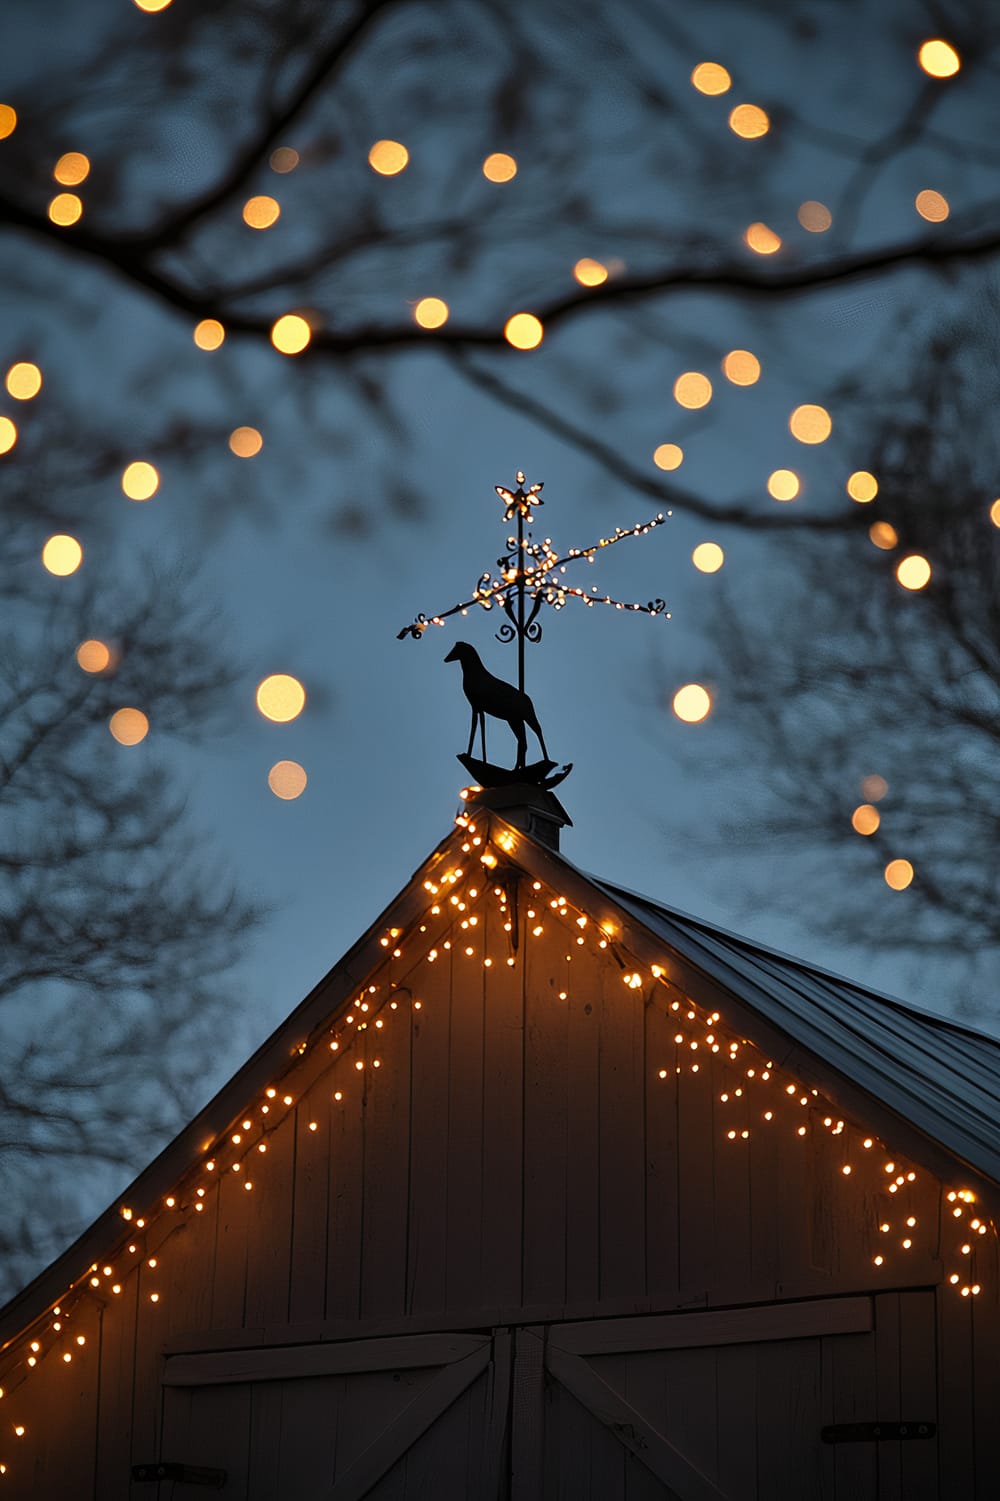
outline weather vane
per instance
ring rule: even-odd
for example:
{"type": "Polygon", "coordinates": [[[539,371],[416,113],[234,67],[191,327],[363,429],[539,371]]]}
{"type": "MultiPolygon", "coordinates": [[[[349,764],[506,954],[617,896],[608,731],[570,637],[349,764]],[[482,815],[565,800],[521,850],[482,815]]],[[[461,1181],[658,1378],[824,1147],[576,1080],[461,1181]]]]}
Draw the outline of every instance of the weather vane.
{"type": "Polygon", "coordinates": [[[517,471],[515,492],[495,485],[496,493],[505,506],[504,521],[517,520],[517,534],[507,538],[507,552],[497,560],[497,575],[484,571],[470,597],[435,616],[420,615],[400,631],[396,639],[421,638],[429,626],[443,626],[445,620],[478,605],[487,611],[499,607],[507,617],[495,635],[498,642],[518,641],[518,687],[489,674],[473,646],[458,641],[444,660],[462,663],[464,691],[473,711],[468,750],[457,758],[483,787],[528,781],[550,790],[572,770],[571,762],[557,771],[555,762],[549,759],[533,703],[524,690],[525,642],[539,642],[543,629],[537,617],[544,603],[557,611],[574,599],[589,607],[599,604],[623,610],[671,618],[662,598],[643,603],[623,601],[563,581],[568,566],[583,561],[592,563],[599,551],[630,537],[645,535],[670,517],[669,510],[631,528],[616,528],[615,533],[583,548],[571,548],[563,555],[555,550],[550,539],[535,541],[531,529],[541,501],[541,481],[525,488],[525,474],[517,471]],[[517,740],[517,757],[514,769],[493,766],[486,761],[485,717],[495,717],[509,724],[517,740]],[[527,729],[532,729],[541,747],[542,760],[526,765],[527,729]],[[472,757],[476,728],[480,729],[482,760],[472,757]]]}

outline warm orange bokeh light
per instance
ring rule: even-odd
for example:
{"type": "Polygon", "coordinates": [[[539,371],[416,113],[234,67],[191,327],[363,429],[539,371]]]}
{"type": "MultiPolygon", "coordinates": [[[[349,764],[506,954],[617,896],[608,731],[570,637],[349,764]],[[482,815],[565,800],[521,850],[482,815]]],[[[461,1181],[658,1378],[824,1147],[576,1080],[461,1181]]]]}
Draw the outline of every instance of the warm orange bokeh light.
{"type": "Polygon", "coordinates": [[[121,480],[121,487],[125,496],[134,501],[147,501],[156,493],[160,482],[159,473],[153,465],[144,461],[136,461],[129,464],[124,471],[121,480]]]}
{"type": "Polygon", "coordinates": [[[750,224],[744,232],[743,239],[747,246],[757,254],[766,255],[775,254],[782,246],[782,238],[761,221],[750,224]]]}
{"type": "Polygon", "coordinates": [[[487,156],[482,165],[482,173],[489,181],[499,184],[505,183],[513,179],[518,169],[516,159],[507,153],[497,152],[487,156]]]}
{"type": "Polygon", "coordinates": [[[193,340],[199,348],[208,351],[218,349],[225,340],[225,330],[220,321],[213,319],[204,319],[197,324],[193,332],[193,340]]]}
{"type": "Polygon", "coordinates": [[[800,480],[797,474],[789,469],[777,469],[770,474],[767,483],[768,490],[772,497],[780,501],[790,501],[796,498],[800,490],[800,480]]]}
{"type": "Polygon", "coordinates": [[[288,674],[272,674],[261,681],[256,692],[256,702],[258,709],[264,717],[274,722],[285,723],[297,718],[304,708],[306,700],[305,689],[299,680],[288,674]]]}
{"type": "Polygon", "coordinates": [[[573,274],[576,280],[583,286],[592,287],[600,285],[608,280],[608,269],[603,263],[591,258],[584,257],[576,262],[573,269],[573,274]]]}
{"type": "Polygon", "coordinates": [[[828,207],[820,201],[814,200],[807,200],[800,205],[797,214],[799,224],[810,233],[822,233],[829,229],[832,223],[832,214],[828,207]]]}
{"type": "Polygon", "coordinates": [[[171,0],[133,0],[133,3],[141,10],[148,13],[156,13],[164,10],[171,4],[171,0]]]}
{"type": "Polygon", "coordinates": [[[41,556],[44,567],[53,575],[61,577],[69,576],[80,567],[83,557],[83,550],[79,542],[74,537],[64,534],[56,534],[49,538],[44,545],[41,556]]]}
{"type": "Polygon", "coordinates": [[[0,454],[5,454],[12,449],[17,440],[17,428],[13,421],[5,415],[0,415],[0,454]]]}
{"type": "Polygon", "coordinates": [[[112,654],[106,643],[97,639],[89,639],[79,644],[76,653],[76,660],[82,670],[91,674],[97,674],[103,672],[112,664],[112,654]]]}
{"type": "Polygon", "coordinates": [[[543,341],[544,331],[542,323],[534,314],[520,311],[509,318],[504,327],[504,336],[514,348],[525,350],[536,348],[543,341]]]}
{"type": "Polygon", "coordinates": [[[947,199],[939,192],[929,189],[924,189],[917,194],[914,201],[917,212],[921,217],[930,222],[942,222],[949,217],[950,207],[947,199]]]}
{"type": "Polygon", "coordinates": [[[145,739],[149,730],[149,720],[143,712],[133,707],[124,707],[114,712],[109,721],[109,730],[118,743],[125,746],[133,746],[145,739]]]}
{"type": "Polygon", "coordinates": [[[713,542],[704,542],[697,545],[692,552],[692,562],[701,573],[712,574],[718,571],[724,564],[724,552],[721,546],[713,542]]]}
{"type": "Polygon", "coordinates": [[[385,139],[374,142],[369,151],[368,160],[370,165],[379,175],[390,176],[397,175],[405,169],[409,161],[409,152],[403,144],[394,140],[385,139]]]}
{"type": "Polygon", "coordinates": [[[277,200],[268,195],[258,195],[250,198],[244,205],[242,215],[244,222],[250,227],[256,230],[263,230],[272,226],[280,218],[281,208],[277,200]]]}
{"type": "Polygon", "coordinates": [[[722,361],[722,369],[725,376],[731,383],[741,386],[748,386],[757,382],[761,373],[760,361],[749,351],[738,349],[729,352],[722,361]]]}
{"type": "Polygon", "coordinates": [[[849,477],[846,486],[847,492],[852,499],[863,504],[871,502],[876,496],[878,492],[878,483],[874,475],[867,471],[854,471],[849,477]]]}
{"type": "Polygon", "coordinates": [[[288,356],[300,354],[308,345],[312,336],[310,325],[304,318],[296,314],[286,314],[276,320],[271,330],[271,341],[276,350],[288,356]]]}
{"type": "Polygon", "coordinates": [[[730,113],[729,124],[732,132],[745,139],[755,139],[764,136],[770,128],[769,117],[763,109],[756,105],[744,103],[736,106],[730,113]]]}
{"type": "Polygon", "coordinates": [[[414,318],[418,325],[426,329],[435,329],[444,325],[449,317],[449,305],[443,300],[434,296],[422,298],[418,301],[414,309],[414,318]]]}
{"type": "Polygon", "coordinates": [[[989,513],[991,521],[996,527],[1000,528],[1000,497],[992,502],[989,513]]]}
{"type": "Polygon", "coordinates": [[[268,784],[273,794],[283,800],[293,800],[298,798],[306,788],[308,778],[304,768],[298,763],[292,760],[282,760],[273,765],[268,774],[268,784]]]}
{"type": "Polygon", "coordinates": [[[241,426],[232,431],[229,438],[229,446],[234,455],[243,458],[251,458],[261,451],[263,440],[261,433],[255,428],[251,426],[241,426]]]}
{"type": "Polygon", "coordinates": [[[889,789],[888,783],[885,778],[878,774],[870,774],[861,779],[860,788],[863,796],[871,802],[877,802],[887,794],[889,789]]]}
{"type": "Polygon", "coordinates": [[[876,521],[869,527],[869,536],[874,545],[883,550],[890,550],[898,544],[898,534],[892,525],[883,521],[876,521]]]}
{"type": "Polygon", "coordinates": [[[279,174],[286,174],[294,170],[299,164],[300,158],[298,152],[289,147],[279,147],[272,152],[269,161],[270,169],[279,174]]]}
{"type": "Polygon", "coordinates": [[[8,370],[5,380],[7,392],[12,398],[20,400],[29,400],[37,395],[42,385],[42,375],[38,366],[30,362],[17,362],[8,370]]]}
{"type": "Polygon", "coordinates": [[[894,890],[903,890],[911,884],[914,876],[914,870],[912,864],[904,859],[894,859],[887,864],[884,871],[884,878],[887,884],[894,890]]]}
{"type": "Polygon", "coordinates": [[[685,723],[697,723],[703,721],[710,712],[712,705],[711,697],[704,687],[694,682],[680,687],[673,696],[672,707],[674,714],[685,723]]]}
{"type": "Polygon", "coordinates": [[[789,418],[789,428],[792,434],[799,442],[812,445],[821,443],[828,438],[832,429],[832,420],[827,410],[823,406],[806,404],[795,408],[789,418]]]}
{"type": "Polygon", "coordinates": [[[59,193],[51,200],[48,206],[48,216],[53,223],[61,227],[69,226],[75,223],[80,219],[83,209],[82,201],[76,194],[68,193],[59,193]]]}
{"type": "Polygon", "coordinates": [[[691,82],[698,91],[709,96],[722,95],[731,88],[731,77],[726,68],[714,62],[703,62],[696,66],[691,75],[691,82]]]}
{"type": "Polygon", "coordinates": [[[955,48],[949,43],[939,38],[927,39],[921,46],[918,53],[918,60],[921,67],[928,75],[938,78],[945,78],[953,76],[960,70],[961,60],[955,48]]]}
{"type": "Polygon", "coordinates": [[[89,174],[91,167],[90,159],[84,154],[76,151],[65,153],[59,158],[53,170],[53,178],[63,186],[76,186],[83,182],[89,174]]]}
{"type": "Polygon", "coordinates": [[[860,835],[871,835],[878,829],[881,819],[878,810],[870,804],[866,803],[856,807],[852,815],[852,826],[860,835]]]}
{"type": "Polygon", "coordinates": [[[662,470],[667,471],[674,470],[679,467],[683,460],[683,450],[679,445],[672,443],[665,443],[659,445],[655,450],[653,456],[654,464],[662,470]]]}
{"type": "Polygon", "coordinates": [[[699,409],[707,405],[712,397],[712,383],[702,372],[689,371],[681,374],[674,383],[673,394],[675,401],[681,406],[688,409],[699,409]]]}
{"type": "Polygon", "coordinates": [[[905,588],[912,591],[919,591],[929,582],[932,572],[930,563],[925,557],[919,554],[911,554],[901,559],[896,568],[896,576],[899,583],[905,588]]]}
{"type": "Polygon", "coordinates": [[[11,135],[16,127],[17,121],[17,113],[13,107],[5,103],[0,103],[0,139],[4,139],[11,135]]]}

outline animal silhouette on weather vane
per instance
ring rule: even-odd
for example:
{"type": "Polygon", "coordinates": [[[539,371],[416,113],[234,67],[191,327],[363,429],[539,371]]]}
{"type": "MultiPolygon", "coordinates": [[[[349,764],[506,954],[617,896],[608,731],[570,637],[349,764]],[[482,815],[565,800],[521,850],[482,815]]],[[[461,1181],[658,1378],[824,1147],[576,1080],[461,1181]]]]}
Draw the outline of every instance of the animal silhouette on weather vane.
{"type": "Polygon", "coordinates": [[[473,712],[467,752],[457,758],[484,788],[525,781],[551,790],[571,772],[572,762],[557,770],[547,751],[533,703],[524,690],[525,642],[537,643],[543,635],[538,617],[543,603],[558,611],[575,598],[588,607],[598,604],[670,619],[662,598],[643,603],[627,603],[563,581],[568,566],[582,561],[593,562],[598,552],[629,537],[642,536],[669,519],[669,510],[631,528],[616,528],[615,533],[584,548],[570,548],[563,556],[554,549],[549,538],[535,542],[531,531],[536,509],[542,505],[540,481],[525,489],[525,474],[516,472],[516,492],[497,485],[495,491],[505,506],[504,521],[517,520],[517,535],[507,538],[508,552],[497,560],[498,575],[484,572],[470,598],[435,616],[420,615],[400,631],[396,639],[421,638],[429,626],[443,626],[445,620],[478,605],[487,611],[499,606],[507,617],[495,635],[501,643],[518,642],[518,682],[516,687],[490,674],[473,645],[457,641],[444,660],[461,662],[463,689],[473,712]],[[486,761],[485,717],[490,716],[508,723],[517,741],[517,755],[514,769],[495,766],[486,761]],[[526,765],[528,727],[533,730],[541,748],[542,760],[526,765]],[[480,731],[482,760],[472,757],[477,726],[480,731]]]}

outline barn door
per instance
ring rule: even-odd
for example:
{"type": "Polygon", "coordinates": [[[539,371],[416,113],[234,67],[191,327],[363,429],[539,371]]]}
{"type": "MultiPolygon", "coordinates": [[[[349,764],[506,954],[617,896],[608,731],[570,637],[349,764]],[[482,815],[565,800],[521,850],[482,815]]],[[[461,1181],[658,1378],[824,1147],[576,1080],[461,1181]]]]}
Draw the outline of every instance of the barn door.
{"type": "MultiPolygon", "coordinates": [[[[213,1473],[224,1497],[250,1501],[406,1501],[474,1497],[495,1501],[503,1480],[509,1386],[509,1333],[431,1334],[324,1344],[192,1353],[170,1357],[166,1363],[160,1464],[169,1471],[159,1483],[161,1501],[210,1494],[213,1473]]],[[[152,1494],[140,1483],[132,1488],[137,1501],[152,1494]]]]}
{"type": "Polygon", "coordinates": [[[512,1501],[798,1501],[939,1501],[933,1292],[909,1292],[717,1312],[595,1321],[519,1331],[512,1433],[512,1501]],[[543,1391],[531,1417],[518,1416],[518,1392],[538,1391],[528,1375],[532,1368],[544,1374],[543,1391]]]}

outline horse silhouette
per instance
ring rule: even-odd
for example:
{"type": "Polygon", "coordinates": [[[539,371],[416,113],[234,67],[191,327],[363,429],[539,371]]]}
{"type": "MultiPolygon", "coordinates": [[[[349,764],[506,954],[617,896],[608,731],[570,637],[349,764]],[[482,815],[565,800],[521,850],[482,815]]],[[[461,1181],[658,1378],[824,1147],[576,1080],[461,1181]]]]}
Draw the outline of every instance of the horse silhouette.
{"type": "Polygon", "coordinates": [[[527,738],[525,726],[529,726],[537,736],[545,761],[549,760],[541,730],[532,702],[528,695],[514,686],[496,677],[486,669],[474,647],[459,640],[445,658],[446,662],[457,661],[461,662],[463,689],[472,709],[472,718],[467,755],[471,756],[477,724],[480,730],[483,761],[486,759],[485,720],[486,715],[505,721],[511,728],[517,740],[516,771],[525,767],[527,738]]]}

